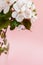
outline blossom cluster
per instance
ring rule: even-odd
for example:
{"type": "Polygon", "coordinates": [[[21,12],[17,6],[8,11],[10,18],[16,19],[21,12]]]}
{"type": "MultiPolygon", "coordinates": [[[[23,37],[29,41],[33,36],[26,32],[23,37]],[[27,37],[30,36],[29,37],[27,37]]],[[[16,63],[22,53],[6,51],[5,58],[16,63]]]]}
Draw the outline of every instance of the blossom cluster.
{"type": "MultiPolygon", "coordinates": [[[[0,0],[0,13],[3,11],[4,14],[8,13],[10,9],[10,7],[11,7],[11,11],[12,11],[11,16],[9,17],[9,20],[11,20],[11,18],[16,19],[16,21],[21,23],[24,19],[27,19],[29,20],[32,22],[37,18],[37,13],[36,12],[35,6],[34,3],[31,0],[0,0]],[[11,6],[12,6],[12,7],[11,6]]],[[[19,26],[20,28],[21,26],[19,26]]],[[[23,25],[22,26],[23,26],[23,25]]]]}

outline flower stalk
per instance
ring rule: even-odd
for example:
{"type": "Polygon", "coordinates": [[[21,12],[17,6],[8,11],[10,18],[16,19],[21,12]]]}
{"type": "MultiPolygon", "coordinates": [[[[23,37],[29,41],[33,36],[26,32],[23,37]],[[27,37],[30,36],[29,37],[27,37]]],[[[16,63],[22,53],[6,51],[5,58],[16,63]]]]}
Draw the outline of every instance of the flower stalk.
{"type": "Polygon", "coordinates": [[[7,54],[9,49],[9,44],[6,38],[6,35],[7,29],[2,30],[0,32],[0,36],[2,40],[1,42],[0,40],[0,55],[3,53],[7,54]]]}

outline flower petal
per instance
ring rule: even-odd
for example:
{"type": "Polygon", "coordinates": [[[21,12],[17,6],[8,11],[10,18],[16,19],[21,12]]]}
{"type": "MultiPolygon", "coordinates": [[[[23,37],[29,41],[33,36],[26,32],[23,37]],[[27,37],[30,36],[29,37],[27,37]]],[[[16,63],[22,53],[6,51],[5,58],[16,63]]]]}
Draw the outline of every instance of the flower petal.
{"type": "Polygon", "coordinates": [[[16,18],[17,14],[17,12],[15,10],[12,14],[12,17],[15,18],[16,18]]]}
{"type": "Polygon", "coordinates": [[[17,22],[22,22],[24,18],[23,14],[21,13],[22,14],[18,14],[16,18],[17,22]]]}
{"type": "Polygon", "coordinates": [[[6,5],[3,11],[5,15],[7,12],[8,14],[10,7],[8,4],[7,7],[6,5]]]}

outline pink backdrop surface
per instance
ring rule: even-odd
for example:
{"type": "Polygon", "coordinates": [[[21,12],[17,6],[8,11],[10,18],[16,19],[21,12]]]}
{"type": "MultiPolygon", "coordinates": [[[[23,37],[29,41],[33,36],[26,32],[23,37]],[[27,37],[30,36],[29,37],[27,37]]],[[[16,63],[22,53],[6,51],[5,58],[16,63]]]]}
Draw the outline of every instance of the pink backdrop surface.
{"type": "MultiPolygon", "coordinates": [[[[18,30],[10,31],[8,29],[7,36],[8,40],[10,44],[10,47],[8,55],[6,59],[6,64],[2,64],[4,63],[1,64],[2,61],[2,59],[1,61],[2,57],[0,58],[1,62],[0,60],[0,65],[38,65],[43,65],[43,0],[33,0],[36,6],[38,17],[37,15],[37,20],[36,20],[34,24],[33,22],[32,28],[32,32],[27,30],[23,31],[16,31],[18,30]]],[[[4,56],[3,57],[4,59],[4,56]]]]}

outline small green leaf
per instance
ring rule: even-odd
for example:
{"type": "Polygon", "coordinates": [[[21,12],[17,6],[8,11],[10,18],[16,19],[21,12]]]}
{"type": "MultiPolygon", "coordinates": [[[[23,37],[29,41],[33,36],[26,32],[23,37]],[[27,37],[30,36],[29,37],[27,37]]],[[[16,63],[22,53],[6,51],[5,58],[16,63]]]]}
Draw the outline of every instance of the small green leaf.
{"type": "Polygon", "coordinates": [[[15,26],[11,25],[10,28],[10,30],[14,30],[15,28],[15,26]]]}
{"type": "Polygon", "coordinates": [[[15,20],[11,22],[10,25],[10,30],[12,30],[16,28],[14,27],[19,27],[17,26],[21,24],[15,20]]]}
{"type": "Polygon", "coordinates": [[[30,30],[31,26],[31,21],[27,19],[24,19],[22,23],[25,27],[26,29],[30,30]]]}

